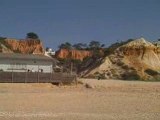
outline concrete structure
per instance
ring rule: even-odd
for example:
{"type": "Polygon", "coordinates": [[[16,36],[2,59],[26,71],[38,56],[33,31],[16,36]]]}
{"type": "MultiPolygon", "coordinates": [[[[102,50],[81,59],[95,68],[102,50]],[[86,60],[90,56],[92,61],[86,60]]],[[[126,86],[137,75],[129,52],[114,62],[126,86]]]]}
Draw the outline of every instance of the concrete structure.
{"type": "Polygon", "coordinates": [[[54,52],[51,48],[47,48],[45,52],[45,56],[51,57],[55,56],[55,50],[54,52]]]}
{"type": "Polygon", "coordinates": [[[8,54],[4,53],[0,53],[0,71],[9,72],[38,72],[51,73],[53,70],[54,65],[55,67],[55,60],[52,58],[42,55],[25,54],[21,54],[9,53],[8,54]]]}

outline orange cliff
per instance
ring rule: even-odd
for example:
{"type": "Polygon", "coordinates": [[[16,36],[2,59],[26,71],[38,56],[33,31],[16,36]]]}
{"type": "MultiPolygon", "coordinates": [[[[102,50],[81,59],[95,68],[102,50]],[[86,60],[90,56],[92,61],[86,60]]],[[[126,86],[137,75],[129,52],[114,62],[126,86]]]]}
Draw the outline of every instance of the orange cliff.
{"type": "Polygon", "coordinates": [[[7,38],[6,40],[5,38],[5,42],[6,46],[7,47],[12,51],[16,53],[31,54],[44,54],[44,49],[41,41],[39,40],[32,39],[20,40],[7,38]]]}
{"type": "Polygon", "coordinates": [[[69,58],[77,60],[81,60],[81,61],[86,57],[92,56],[92,52],[91,51],[83,50],[74,50],[76,49],[69,50],[65,49],[61,49],[56,52],[56,57],[59,58],[66,59],[64,58],[69,58]]]}

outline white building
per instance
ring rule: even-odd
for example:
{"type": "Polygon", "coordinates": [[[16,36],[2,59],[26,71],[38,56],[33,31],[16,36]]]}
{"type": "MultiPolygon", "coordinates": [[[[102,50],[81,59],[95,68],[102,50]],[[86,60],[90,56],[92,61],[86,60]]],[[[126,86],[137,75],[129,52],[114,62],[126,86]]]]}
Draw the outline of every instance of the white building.
{"type": "Polygon", "coordinates": [[[54,65],[55,67],[55,60],[52,58],[42,55],[25,54],[21,54],[7,53],[0,53],[0,71],[9,72],[38,72],[51,73],[53,70],[54,65]]]}
{"type": "Polygon", "coordinates": [[[47,56],[51,57],[55,56],[55,50],[54,52],[51,48],[47,48],[45,52],[45,56],[47,56]]]}

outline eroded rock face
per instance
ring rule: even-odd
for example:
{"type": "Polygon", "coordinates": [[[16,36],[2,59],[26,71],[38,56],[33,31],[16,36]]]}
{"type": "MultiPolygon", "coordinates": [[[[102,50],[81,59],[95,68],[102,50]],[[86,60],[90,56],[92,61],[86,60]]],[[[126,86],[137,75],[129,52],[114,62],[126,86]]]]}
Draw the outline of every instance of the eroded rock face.
{"type": "MultiPolygon", "coordinates": [[[[11,39],[7,38],[6,40],[5,38],[5,48],[7,48],[11,51],[15,52],[16,53],[31,54],[44,54],[44,49],[41,41],[40,40],[30,39],[23,40],[11,39]]],[[[3,51],[6,52],[4,51],[6,50],[2,50],[3,53],[3,51]]],[[[2,48],[4,49],[4,47],[2,48]]]]}
{"type": "Polygon", "coordinates": [[[107,56],[99,66],[91,70],[88,71],[90,71],[89,73],[85,75],[85,77],[90,76],[97,77],[98,75],[102,75],[102,74],[106,76],[106,78],[113,79],[151,79],[158,78],[156,77],[160,75],[159,74],[155,75],[156,74],[152,75],[153,72],[150,73],[145,71],[155,71],[155,73],[160,73],[158,72],[160,69],[160,55],[159,48],[151,43],[142,38],[141,38],[130,42],[118,48],[114,51],[114,54],[107,56]]]}
{"type": "Polygon", "coordinates": [[[84,50],[74,50],[76,49],[70,50],[64,49],[60,49],[60,50],[56,52],[56,57],[59,58],[63,58],[61,59],[68,58],[69,58],[77,60],[81,60],[82,61],[85,57],[92,56],[92,52],[84,50]]]}
{"type": "Polygon", "coordinates": [[[160,61],[159,54],[158,50],[159,48],[155,46],[151,43],[147,41],[142,38],[140,39],[138,39],[118,48],[117,51],[119,50],[125,58],[129,60],[129,65],[135,64],[133,65],[137,67],[141,65],[137,64],[139,65],[137,66],[136,63],[139,63],[143,66],[141,67],[148,67],[153,69],[158,70],[160,69],[160,61]]]}

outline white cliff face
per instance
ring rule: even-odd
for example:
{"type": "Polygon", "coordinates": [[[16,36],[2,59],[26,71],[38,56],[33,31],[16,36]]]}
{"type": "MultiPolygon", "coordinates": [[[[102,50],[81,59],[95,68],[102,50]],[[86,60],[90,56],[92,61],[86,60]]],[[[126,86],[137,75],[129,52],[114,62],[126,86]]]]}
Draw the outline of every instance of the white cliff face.
{"type": "Polygon", "coordinates": [[[155,77],[145,72],[145,71],[149,69],[155,71],[159,71],[160,69],[160,55],[158,51],[158,48],[151,43],[147,41],[143,38],[139,38],[141,39],[137,39],[126,44],[121,46],[115,50],[114,54],[107,56],[102,63],[102,64],[90,71],[86,76],[95,76],[95,73],[105,74],[106,77],[107,75],[107,78],[116,79],[127,79],[131,76],[134,79],[135,76],[140,79],[143,78],[148,79],[146,78],[155,77]]]}
{"type": "Polygon", "coordinates": [[[140,46],[149,47],[155,47],[153,44],[147,41],[143,38],[138,38],[140,39],[136,39],[133,41],[129,42],[129,43],[122,46],[123,47],[142,47],[140,46]]]}

